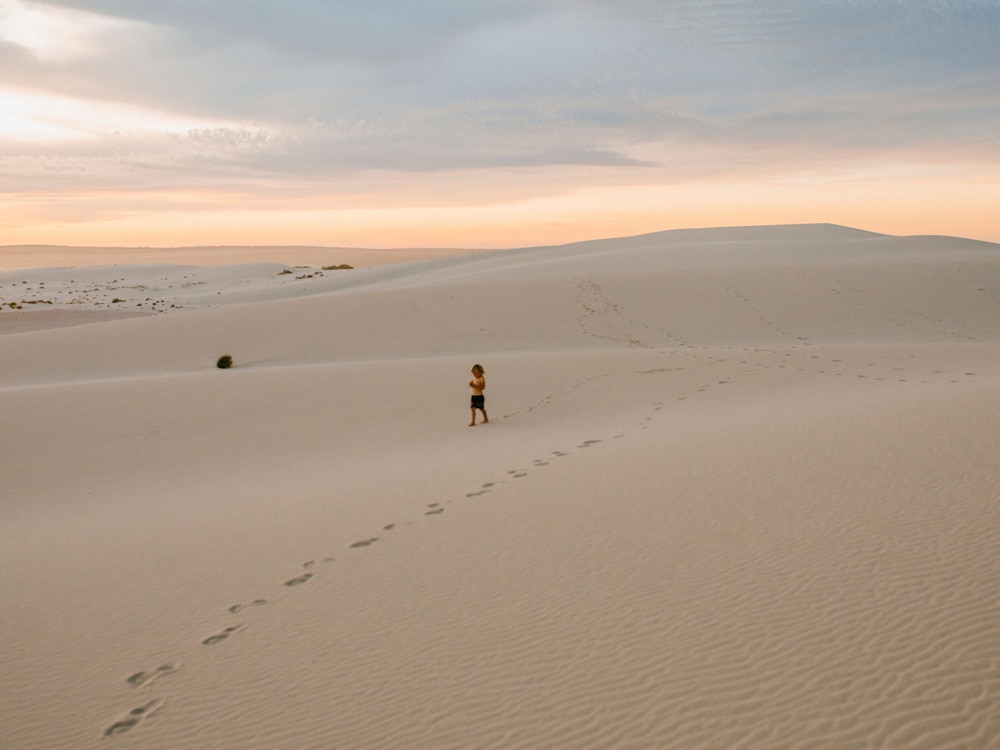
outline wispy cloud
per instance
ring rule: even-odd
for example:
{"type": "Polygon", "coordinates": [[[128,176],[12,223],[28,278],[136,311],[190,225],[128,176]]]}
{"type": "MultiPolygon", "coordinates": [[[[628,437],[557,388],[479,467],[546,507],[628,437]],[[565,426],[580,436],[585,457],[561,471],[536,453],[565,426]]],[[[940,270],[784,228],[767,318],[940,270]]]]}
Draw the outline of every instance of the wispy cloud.
{"type": "MultiPolygon", "coordinates": [[[[515,197],[518,175],[526,195],[567,190],[567,171],[586,186],[642,184],[716,178],[723,173],[764,177],[835,165],[846,173],[880,159],[939,165],[945,159],[1000,165],[1000,6],[992,0],[876,0],[858,4],[829,0],[676,0],[413,0],[315,0],[208,3],[197,0],[0,0],[0,191],[154,190],[220,187],[301,196],[304,184],[326,198],[383,192],[387,202],[421,190],[417,183],[402,192],[399,184],[420,176],[451,175],[463,202],[471,199],[463,174],[491,174],[515,197]]],[[[483,201],[496,200],[495,191],[483,189],[483,201]]]]}

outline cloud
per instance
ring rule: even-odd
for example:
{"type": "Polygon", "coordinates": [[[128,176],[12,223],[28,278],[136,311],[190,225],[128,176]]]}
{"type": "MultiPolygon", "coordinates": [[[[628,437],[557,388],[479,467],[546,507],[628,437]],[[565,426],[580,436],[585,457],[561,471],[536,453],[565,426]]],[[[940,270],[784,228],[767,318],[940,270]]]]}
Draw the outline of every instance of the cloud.
{"type": "MultiPolygon", "coordinates": [[[[104,39],[109,35],[126,31],[128,23],[120,19],[96,13],[21,0],[0,0],[0,41],[19,48],[42,63],[66,63],[98,55],[104,39]]],[[[8,46],[5,56],[15,54],[8,46]]]]}
{"type": "Polygon", "coordinates": [[[976,159],[1000,163],[1000,45],[994,44],[1000,8],[993,0],[878,0],[852,4],[835,0],[749,0],[721,3],[704,0],[353,0],[247,0],[223,4],[196,0],[0,0],[0,56],[0,190],[74,187],[113,190],[242,184],[245,190],[296,191],[311,183],[318,195],[355,194],[351,179],[369,187],[393,181],[371,175],[397,174],[399,179],[465,173],[516,172],[537,191],[543,183],[564,191],[568,171],[597,185],[715,178],[725,173],[769,175],[831,165],[846,169],[878,159],[976,159]]]}

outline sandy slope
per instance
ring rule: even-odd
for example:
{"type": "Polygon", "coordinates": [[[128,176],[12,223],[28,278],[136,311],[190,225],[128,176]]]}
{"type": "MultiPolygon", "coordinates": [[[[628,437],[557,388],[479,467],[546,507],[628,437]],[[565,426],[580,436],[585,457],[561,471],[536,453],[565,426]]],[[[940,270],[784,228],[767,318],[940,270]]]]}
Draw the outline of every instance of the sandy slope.
{"type": "Polygon", "coordinates": [[[54,298],[48,315],[125,315],[80,309],[72,294],[153,296],[162,313],[29,331],[40,311],[8,310],[0,367],[4,489],[0,502],[0,739],[11,748],[137,748],[992,747],[1000,743],[1000,531],[998,441],[1000,386],[1000,247],[949,238],[893,238],[826,225],[685,232],[432,260],[289,279],[273,264],[220,269],[151,267],[30,271],[0,278],[0,294],[21,283],[54,298]],[[468,429],[466,380],[473,361],[486,365],[491,425],[468,429]],[[232,352],[238,367],[219,372],[215,358],[232,352]]]}

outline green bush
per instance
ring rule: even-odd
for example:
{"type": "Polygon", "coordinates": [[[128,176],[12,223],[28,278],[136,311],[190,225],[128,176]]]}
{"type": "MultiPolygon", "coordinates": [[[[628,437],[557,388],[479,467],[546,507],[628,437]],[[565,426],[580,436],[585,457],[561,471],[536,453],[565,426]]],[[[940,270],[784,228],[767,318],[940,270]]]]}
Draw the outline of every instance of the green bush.
{"type": "Polygon", "coordinates": [[[231,355],[227,354],[220,357],[217,362],[217,367],[220,369],[227,369],[231,367],[233,363],[233,359],[231,355]]]}

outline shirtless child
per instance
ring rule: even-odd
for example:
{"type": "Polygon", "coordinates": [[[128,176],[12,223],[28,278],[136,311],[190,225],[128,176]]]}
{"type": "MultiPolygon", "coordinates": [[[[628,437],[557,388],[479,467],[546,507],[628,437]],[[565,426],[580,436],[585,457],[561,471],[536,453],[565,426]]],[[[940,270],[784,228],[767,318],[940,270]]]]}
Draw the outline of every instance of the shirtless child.
{"type": "Polygon", "coordinates": [[[471,390],[471,421],[469,426],[476,426],[476,408],[482,412],[484,424],[489,422],[488,416],[485,407],[485,400],[483,392],[486,386],[483,367],[479,364],[475,364],[471,370],[473,377],[468,384],[471,390]]]}

